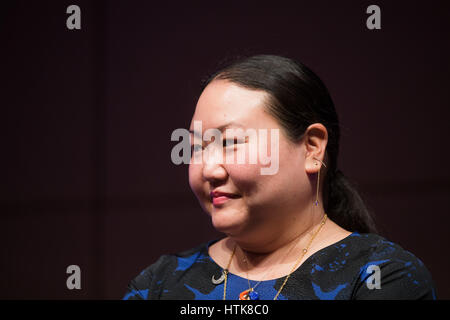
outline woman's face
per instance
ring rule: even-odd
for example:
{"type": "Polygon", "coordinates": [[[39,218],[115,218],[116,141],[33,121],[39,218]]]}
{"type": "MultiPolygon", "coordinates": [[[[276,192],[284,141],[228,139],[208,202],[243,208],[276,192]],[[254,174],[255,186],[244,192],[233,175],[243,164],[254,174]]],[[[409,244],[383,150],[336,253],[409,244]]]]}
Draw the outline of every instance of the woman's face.
{"type": "MultiPolygon", "coordinates": [[[[270,167],[269,163],[263,164],[259,156],[255,164],[247,160],[245,163],[227,163],[218,159],[211,150],[217,150],[217,144],[203,141],[204,157],[200,164],[194,162],[192,157],[189,169],[189,183],[204,210],[211,215],[213,226],[219,231],[238,238],[261,236],[270,236],[270,233],[276,234],[295,221],[296,214],[304,210],[312,204],[312,192],[310,179],[305,169],[305,159],[307,151],[303,142],[293,143],[287,138],[278,122],[264,110],[264,104],[268,94],[263,91],[250,90],[224,80],[215,80],[208,85],[199,98],[189,130],[194,131],[194,121],[201,121],[201,134],[209,129],[226,127],[230,129],[237,128],[246,129],[266,129],[267,137],[271,137],[271,129],[279,129],[278,150],[270,139],[263,139],[258,135],[258,142],[266,147],[272,161],[278,160],[278,170],[275,174],[262,174],[260,169],[270,167]],[[278,159],[274,155],[278,151],[278,159]]],[[[234,144],[221,148],[224,155],[232,150],[255,151],[259,145],[253,140],[239,137],[231,140],[234,144]]],[[[201,148],[197,145],[192,153],[200,152],[201,148]]],[[[221,139],[227,139],[225,130],[221,139]]],[[[195,142],[191,132],[191,145],[195,142]]]]}

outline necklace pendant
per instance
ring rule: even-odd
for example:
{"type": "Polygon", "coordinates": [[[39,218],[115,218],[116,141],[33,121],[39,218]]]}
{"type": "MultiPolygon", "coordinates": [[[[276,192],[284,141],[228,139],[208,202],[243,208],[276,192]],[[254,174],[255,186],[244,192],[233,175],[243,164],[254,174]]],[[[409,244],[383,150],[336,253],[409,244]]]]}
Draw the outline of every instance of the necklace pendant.
{"type": "Polygon", "coordinates": [[[251,289],[248,289],[240,293],[239,298],[239,300],[250,300],[250,298],[249,294],[251,291],[251,289]]]}
{"type": "Polygon", "coordinates": [[[259,300],[259,294],[255,291],[252,289],[248,289],[240,293],[239,298],[239,300],[259,300]]]}
{"type": "Polygon", "coordinates": [[[252,300],[259,300],[259,296],[258,292],[257,292],[252,289],[249,294],[249,299],[252,300]]]}
{"type": "Polygon", "coordinates": [[[215,279],[214,275],[213,275],[211,280],[213,284],[217,285],[221,283],[225,280],[225,277],[228,271],[226,268],[225,270],[223,270],[221,275],[219,279],[215,279]]]}

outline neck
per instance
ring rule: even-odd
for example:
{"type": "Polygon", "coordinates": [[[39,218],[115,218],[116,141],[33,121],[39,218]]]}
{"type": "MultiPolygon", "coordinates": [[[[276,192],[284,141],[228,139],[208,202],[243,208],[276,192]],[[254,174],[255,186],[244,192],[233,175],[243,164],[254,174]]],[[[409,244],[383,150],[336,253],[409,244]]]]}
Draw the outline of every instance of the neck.
{"type": "Polygon", "coordinates": [[[243,238],[239,238],[230,236],[231,240],[237,245],[238,249],[235,254],[238,256],[238,262],[240,265],[245,258],[248,262],[242,266],[263,267],[277,262],[281,263],[280,259],[288,255],[296,256],[296,251],[301,250],[305,247],[320,224],[325,213],[318,208],[314,214],[296,217],[294,222],[287,223],[287,227],[277,232],[266,231],[259,233],[265,235],[264,237],[243,238]],[[268,237],[269,233],[273,236],[268,237]]]}

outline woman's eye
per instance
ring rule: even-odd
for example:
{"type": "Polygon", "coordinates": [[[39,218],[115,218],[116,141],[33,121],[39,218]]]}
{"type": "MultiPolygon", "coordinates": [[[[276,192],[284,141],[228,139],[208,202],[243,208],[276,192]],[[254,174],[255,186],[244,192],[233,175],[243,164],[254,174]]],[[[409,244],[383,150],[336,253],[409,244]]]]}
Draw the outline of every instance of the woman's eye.
{"type": "Polygon", "coordinates": [[[243,139],[233,138],[235,139],[224,139],[223,142],[223,147],[232,146],[236,144],[240,144],[245,142],[245,140],[243,139]]]}
{"type": "Polygon", "coordinates": [[[191,154],[195,152],[201,151],[202,149],[202,145],[196,144],[192,145],[191,146],[191,154]]]}

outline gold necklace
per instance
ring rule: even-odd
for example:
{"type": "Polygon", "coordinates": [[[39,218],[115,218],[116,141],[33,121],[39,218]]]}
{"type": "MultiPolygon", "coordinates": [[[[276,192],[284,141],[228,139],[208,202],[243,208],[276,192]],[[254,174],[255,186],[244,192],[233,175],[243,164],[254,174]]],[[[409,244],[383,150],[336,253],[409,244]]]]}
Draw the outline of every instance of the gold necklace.
{"type": "MultiPolygon", "coordinates": [[[[247,269],[246,271],[248,284],[249,289],[244,291],[240,294],[240,300],[259,300],[259,295],[257,291],[255,291],[256,287],[260,284],[273,268],[273,267],[268,270],[261,279],[261,280],[256,283],[257,284],[252,287],[250,284],[249,276],[248,274],[248,270],[250,269],[244,252],[242,251],[243,256],[244,254],[244,258],[243,260],[246,265],[247,269]]],[[[299,241],[296,241],[287,252],[281,261],[284,261],[286,258],[297,245],[299,241]]]]}
{"type": "MultiPolygon", "coordinates": [[[[312,242],[317,235],[320,231],[325,223],[327,219],[327,214],[325,213],[320,224],[318,229],[316,231],[312,236],[306,247],[302,250],[302,254],[296,262],[288,275],[286,276],[284,281],[273,300],[276,300],[283,289],[288,280],[291,275],[295,270],[304,257],[308,250],[312,242]]],[[[259,299],[258,293],[254,294],[255,293],[254,288],[262,281],[261,279],[254,287],[244,291],[240,295],[240,300],[255,300],[259,299]]],[[[237,245],[235,245],[226,268],[223,272],[224,276],[224,287],[223,300],[226,300],[226,296],[227,280],[229,271],[228,271],[236,251],[237,245]]],[[[248,282],[249,280],[247,275],[248,282]]]]}

